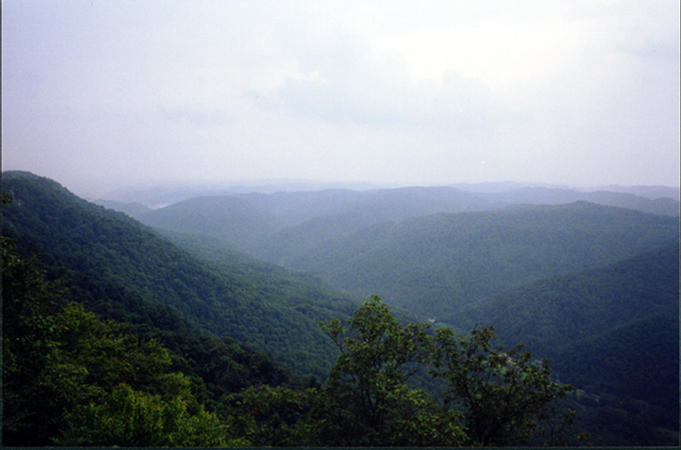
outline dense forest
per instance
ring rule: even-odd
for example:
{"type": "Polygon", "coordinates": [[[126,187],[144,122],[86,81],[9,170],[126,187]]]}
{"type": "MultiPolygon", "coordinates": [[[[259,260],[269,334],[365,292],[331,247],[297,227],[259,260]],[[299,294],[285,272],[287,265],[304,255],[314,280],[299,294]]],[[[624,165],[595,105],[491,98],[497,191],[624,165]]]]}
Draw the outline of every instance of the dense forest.
{"type": "Polygon", "coordinates": [[[332,347],[315,322],[349,314],[357,304],[348,296],[317,283],[305,283],[283,276],[253,277],[205,264],[173,245],[155,232],[125,216],[79,199],[52,181],[31,176],[13,176],[4,174],[3,189],[15,199],[5,210],[2,234],[15,238],[26,255],[35,253],[45,262],[51,278],[63,278],[68,282],[76,300],[108,318],[121,319],[121,302],[136,304],[136,297],[171,309],[199,330],[221,336],[230,336],[243,343],[269,352],[296,369],[319,376],[327,372],[333,361],[332,347]]]}
{"type": "Polygon", "coordinates": [[[3,443],[7,445],[252,446],[370,446],[573,445],[678,445],[679,402],[678,201],[603,191],[580,197],[572,192],[521,189],[510,193],[474,193],[452,188],[411,188],[362,192],[339,191],[194,197],[155,211],[140,204],[107,203],[116,212],[80,199],[52,180],[24,172],[3,172],[3,443]]]}
{"type": "MultiPolygon", "coordinates": [[[[36,259],[26,260],[13,251],[13,241],[3,238],[3,393],[3,440],[6,445],[234,446],[261,445],[446,445],[518,443],[546,436],[548,443],[565,442],[569,435],[544,432],[543,425],[557,419],[546,411],[551,401],[563,397],[572,387],[552,382],[548,365],[529,364],[529,353],[518,356],[490,346],[490,330],[475,330],[471,339],[456,337],[448,330],[438,330],[435,335],[428,334],[426,324],[401,326],[377,296],[365,302],[348,321],[347,331],[336,318],[323,327],[338,345],[340,355],[324,387],[312,380],[304,387],[264,357],[222,341],[213,341],[190,329],[163,330],[166,338],[175,341],[174,353],[154,338],[143,336],[128,324],[101,320],[70,298],[67,290],[58,282],[46,281],[36,259]],[[448,383],[447,401],[460,400],[461,410],[433,402],[425,392],[411,389],[405,383],[409,372],[419,362],[448,383]],[[229,378],[241,367],[241,380],[219,380],[209,390],[210,373],[190,373],[199,366],[216,363],[229,378]],[[207,360],[176,366],[181,352],[203,353],[207,360]]],[[[561,425],[570,425],[572,417],[557,418],[561,425]]]]}

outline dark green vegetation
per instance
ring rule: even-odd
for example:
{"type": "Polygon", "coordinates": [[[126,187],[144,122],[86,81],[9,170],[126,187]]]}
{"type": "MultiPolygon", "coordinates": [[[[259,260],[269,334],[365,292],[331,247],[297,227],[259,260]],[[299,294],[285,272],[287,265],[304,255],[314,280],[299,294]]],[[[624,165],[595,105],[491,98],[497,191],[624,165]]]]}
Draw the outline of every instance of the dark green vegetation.
{"type": "Polygon", "coordinates": [[[535,355],[550,358],[558,376],[600,399],[584,407],[579,425],[590,433],[595,444],[677,443],[678,403],[679,268],[678,225],[677,219],[585,203],[567,205],[520,207],[496,211],[422,217],[401,222],[375,225],[310,250],[291,265],[315,273],[336,286],[355,292],[375,292],[393,303],[462,331],[477,325],[494,324],[506,346],[524,342],[535,355]]]}
{"type": "Polygon", "coordinates": [[[487,297],[505,289],[523,285],[555,275],[566,274],[633,256],[638,253],[674,240],[678,234],[678,220],[670,217],[651,215],[625,209],[604,207],[588,203],[575,203],[570,205],[522,207],[486,212],[435,215],[376,225],[320,245],[291,261],[292,267],[319,275],[331,284],[355,293],[374,292],[399,305],[456,325],[463,310],[473,304],[486,301],[487,297]]]}
{"type": "MultiPolygon", "coordinates": [[[[677,426],[679,399],[679,307],[679,247],[677,241],[619,262],[569,275],[558,276],[499,293],[477,308],[472,308],[463,315],[469,323],[494,323],[502,342],[524,342],[533,353],[548,357],[561,380],[578,386],[586,391],[599,394],[603,413],[607,412],[629,422],[624,440],[654,442],[653,430],[658,427],[673,431],[677,426]],[[616,414],[615,409],[628,412],[616,414]]],[[[594,427],[591,435],[598,435],[598,428],[594,427]]]]}
{"type": "MultiPolygon", "coordinates": [[[[431,445],[539,443],[547,440],[572,419],[559,413],[566,405],[577,411],[575,430],[591,432],[587,444],[671,445],[678,444],[678,277],[679,271],[678,218],[635,211],[674,200],[634,199],[626,209],[586,203],[503,207],[512,195],[469,193],[449,188],[261,194],[195,199],[152,212],[139,208],[128,212],[156,218],[169,230],[149,230],[128,217],[82,201],[53,182],[25,173],[3,174],[3,191],[15,196],[14,202],[4,208],[3,234],[14,237],[23,256],[37,253],[48,283],[61,278],[70,298],[102,320],[115,319],[142,345],[154,341],[169,354],[158,376],[181,376],[190,381],[183,397],[167,395],[125,377],[115,386],[110,382],[93,402],[99,405],[68,426],[95,427],[99,416],[112,425],[115,407],[129,401],[146,410],[166,411],[177,397],[187,404],[186,421],[217,420],[223,443],[263,445],[431,445]],[[550,386],[546,368],[517,350],[500,350],[490,346],[490,323],[506,347],[523,342],[536,357],[549,357],[557,378],[578,388],[557,404],[558,390],[536,398],[477,382],[488,377],[515,387],[533,379],[550,386]],[[323,284],[322,279],[359,296],[377,293],[394,305],[401,324],[431,317],[436,329],[398,326],[380,303],[366,303],[345,326],[330,319],[347,317],[359,303],[323,284]],[[361,364],[372,348],[381,356],[371,371],[361,364]],[[386,340],[371,338],[373,323],[380,323],[386,340]],[[448,334],[445,326],[459,331],[476,329],[469,338],[448,334]],[[256,260],[251,255],[287,265],[288,269],[256,260]],[[466,356],[483,353],[482,366],[466,356]],[[504,402],[513,414],[492,408],[504,402]],[[321,319],[333,341],[316,325],[321,319]],[[368,406],[355,393],[374,399],[368,406]],[[414,389],[425,386],[430,395],[414,389]]],[[[571,201],[572,191],[516,190],[525,203],[571,201]]],[[[55,317],[65,314],[67,301],[49,313],[55,317]]],[[[593,193],[605,198],[632,200],[630,196],[593,193]]],[[[56,442],[70,443],[60,429],[56,442]]],[[[49,338],[62,343],[62,334],[49,338]]]]}
{"type": "MultiPolygon", "coordinates": [[[[669,326],[678,315],[678,299],[679,247],[677,241],[619,262],[571,274],[552,277],[525,286],[504,291],[492,297],[484,304],[466,310],[465,318],[471,324],[487,321],[494,323],[500,337],[506,341],[514,341],[524,337],[527,346],[536,352],[552,357],[563,351],[564,346],[572,347],[584,345],[583,340],[595,339],[605,333],[619,331],[643,322],[658,321],[655,333],[669,326]]],[[[668,357],[675,358],[671,352],[668,357]]]]}
{"type": "Polygon", "coordinates": [[[193,380],[182,373],[169,371],[172,361],[168,350],[152,339],[142,339],[126,325],[109,321],[103,323],[79,304],[69,302],[61,284],[45,280],[35,260],[24,260],[10,250],[12,243],[3,237],[3,445],[71,445],[196,446],[220,445],[225,443],[224,435],[216,415],[205,410],[192,392],[193,380]]]}
{"type": "MultiPolygon", "coordinates": [[[[47,268],[48,278],[63,278],[69,285],[74,299],[106,318],[129,321],[122,309],[143,304],[172,312],[194,328],[216,336],[228,336],[255,349],[266,351],[279,361],[286,363],[298,372],[323,377],[335,359],[333,347],[316,325],[317,321],[350,314],[356,304],[346,296],[320,286],[287,279],[281,271],[278,278],[250,277],[248,273],[259,269],[244,265],[242,273],[203,263],[176,247],[156,233],[122,214],[113,212],[79,199],[51,180],[24,173],[5,173],[3,177],[3,190],[15,199],[3,210],[3,234],[17,239],[20,252],[25,255],[37,253],[47,268]],[[281,292],[276,286],[285,286],[287,292],[281,292]]],[[[146,320],[147,311],[135,311],[140,321],[146,320]]]]}
{"type": "MultiPolygon", "coordinates": [[[[472,347],[468,340],[439,332],[435,338],[426,333],[428,325],[400,326],[376,296],[353,314],[347,331],[334,319],[325,328],[340,346],[340,355],[325,387],[288,387],[253,373],[252,386],[237,392],[224,392],[217,401],[200,402],[200,395],[208,385],[202,377],[173,370],[173,360],[179,357],[154,339],[142,337],[127,324],[101,320],[78,304],[70,301],[68,292],[57,282],[46,281],[35,259],[25,260],[13,251],[13,241],[2,237],[3,314],[3,445],[138,446],[353,445],[451,445],[493,443],[523,443],[546,418],[541,413],[555,400],[563,397],[570,388],[552,382],[547,371],[541,374],[523,358],[511,360],[508,354],[489,349],[491,335],[483,331],[483,340],[472,347]],[[409,389],[404,382],[407,376],[403,364],[433,364],[433,374],[448,379],[462,373],[479,381],[483,401],[488,401],[486,392],[509,392],[509,398],[495,396],[486,413],[466,403],[458,410],[434,403],[425,393],[409,389]],[[503,419],[500,431],[483,439],[476,433],[466,434],[466,425],[484,414],[498,418],[497,409],[525,417],[519,424],[509,417],[503,419]],[[548,392],[531,412],[510,399],[536,396],[536,391],[548,392]],[[460,359],[454,367],[440,361],[460,359]],[[526,380],[519,386],[516,377],[526,380]]],[[[224,361],[230,357],[217,349],[210,357],[224,361]]],[[[166,337],[191,334],[166,331],[166,337]]],[[[453,384],[452,397],[461,395],[453,384]]],[[[195,350],[188,345],[177,349],[195,350]]],[[[263,366],[255,363],[252,371],[263,366]]]]}

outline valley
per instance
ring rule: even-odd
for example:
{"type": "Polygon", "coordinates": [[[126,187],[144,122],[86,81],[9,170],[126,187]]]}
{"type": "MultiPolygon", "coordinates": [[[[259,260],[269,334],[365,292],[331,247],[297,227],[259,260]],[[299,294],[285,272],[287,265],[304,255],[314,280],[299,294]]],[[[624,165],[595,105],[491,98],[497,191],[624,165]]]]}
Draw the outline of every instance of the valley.
{"type": "MultiPolygon", "coordinates": [[[[78,198],[54,181],[26,172],[3,172],[1,191],[12,199],[3,209],[3,236],[14,240],[22,257],[39,257],[47,280],[63,280],[73,300],[102,318],[129,323],[137,333],[158,339],[173,353],[173,366],[195,381],[192,389],[210,411],[219,411],[227,395],[261,383],[277,389],[299,389],[324,385],[340,351],[317,324],[350,317],[368,296],[379,295],[401,323],[429,322],[435,330],[448,327],[463,335],[478,327],[493,326],[501,344],[509,348],[522,343],[535,359],[548,358],[556,378],[577,388],[562,402],[577,411],[576,430],[589,433],[588,443],[596,445],[673,445],[678,438],[679,358],[679,198],[645,196],[645,190],[585,192],[563,188],[507,185],[492,190],[474,186],[272,192],[240,192],[216,195],[202,193],[154,210],[149,206],[162,201],[147,194],[143,202],[97,201],[107,208],[78,198]]],[[[442,392],[423,377],[416,383],[434,392],[442,392]]]]}

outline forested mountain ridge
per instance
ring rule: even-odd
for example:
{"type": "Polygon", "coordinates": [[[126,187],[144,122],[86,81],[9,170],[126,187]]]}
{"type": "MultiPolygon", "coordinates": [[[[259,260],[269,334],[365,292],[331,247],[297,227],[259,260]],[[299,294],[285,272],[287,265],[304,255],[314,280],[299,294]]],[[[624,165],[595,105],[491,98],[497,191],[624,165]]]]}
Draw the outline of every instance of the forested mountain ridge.
{"type": "Polygon", "coordinates": [[[475,324],[493,324],[501,340],[508,345],[522,343],[535,355],[549,358],[559,379],[601,396],[602,412],[622,408],[638,418],[631,418],[627,433],[645,435],[646,424],[662,425],[668,432],[678,425],[679,370],[679,241],[675,240],[665,245],[614,263],[566,275],[559,275],[498,293],[451,319],[464,329],[475,324]]]}
{"type": "MultiPolygon", "coordinates": [[[[317,217],[344,214],[365,210],[372,205],[386,206],[392,204],[405,217],[437,213],[470,210],[491,209],[520,203],[537,204],[560,204],[584,200],[608,206],[617,206],[658,214],[679,216],[679,189],[663,186],[604,186],[590,189],[526,184],[509,182],[501,183],[457,184],[448,186],[384,188],[366,187],[362,190],[354,190],[347,188],[326,188],[322,187],[293,190],[289,185],[273,186],[263,189],[257,187],[232,189],[188,188],[184,190],[170,187],[144,190],[129,190],[124,194],[114,192],[107,195],[106,199],[124,203],[139,202],[156,209],[198,197],[230,197],[245,200],[261,211],[271,213],[286,227],[317,217]]],[[[384,216],[378,221],[399,219],[399,217],[388,218],[384,216]]]]}
{"type": "MultiPolygon", "coordinates": [[[[297,225],[286,227],[267,239],[263,240],[262,244],[248,250],[263,259],[284,265],[297,266],[296,260],[304,260],[318,249],[344,238],[351,240],[362,229],[389,223],[399,224],[404,221],[435,214],[470,212],[480,212],[493,210],[502,211],[518,207],[515,203],[521,204],[525,202],[511,202],[509,197],[503,201],[495,200],[469,204],[464,208],[462,203],[460,208],[448,207],[437,208],[434,204],[427,214],[417,214],[417,210],[405,210],[401,215],[396,213],[381,213],[387,210],[387,206],[369,208],[364,211],[356,211],[335,215],[325,215],[310,219],[297,225]],[[508,203],[512,206],[503,206],[508,203]]],[[[661,199],[653,201],[641,198],[645,202],[661,202],[669,205],[665,207],[672,217],[671,211],[678,211],[678,203],[670,199],[661,199]]],[[[573,202],[540,202],[536,199],[532,202],[538,207],[554,203],[575,203],[573,202]]],[[[640,208],[644,211],[655,208],[640,208]]],[[[625,208],[637,210],[639,208],[625,208]]]]}
{"type": "Polygon", "coordinates": [[[145,213],[146,213],[152,210],[148,207],[138,202],[123,202],[108,200],[97,199],[92,202],[107,208],[121,212],[122,212],[132,217],[136,217],[145,213]]]}
{"type": "Polygon", "coordinates": [[[273,233],[277,228],[276,218],[270,214],[262,212],[248,203],[235,197],[221,196],[219,197],[199,197],[186,200],[160,209],[144,212],[136,217],[149,226],[181,232],[190,233],[198,233],[216,237],[239,248],[250,249],[264,238],[273,233]]]}
{"type": "Polygon", "coordinates": [[[3,234],[15,237],[23,254],[37,252],[53,272],[49,276],[66,278],[76,299],[97,311],[107,309],[107,292],[95,295],[89,290],[93,280],[111,286],[111,290],[128,292],[155,304],[169,307],[198,329],[220,336],[229,336],[254,348],[266,351],[298,371],[323,377],[334,360],[334,350],[317,325],[316,321],[349,314],[356,304],[345,295],[312,287],[309,291],[299,290],[282,297],[249,279],[201,263],[151,230],[124,215],[81,200],[53,181],[27,173],[5,172],[2,179],[2,189],[15,200],[3,210],[3,234]]]}
{"type": "MultiPolygon", "coordinates": [[[[185,342],[178,347],[207,358],[201,361],[191,354],[193,375],[172,370],[171,364],[179,355],[171,353],[156,340],[132,332],[129,323],[103,322],[72,300],[57,282],[46,281],[35,258],[27,260],[14,252],[12,239],[2,236],[3,319],[3,422],[3,444],[15,446],[197,446],[228,447],[241,446],[434,445],[447,446],[525,443],[535,439],[548,443],[564,442],[572,436],[552,433],[554,423],[570,425],[572,419],[553,416],[550,406],[573,389],[551,380],[549,366],[529,363],[529,355],[492,347],[493,334],[486,330],[475,330],[471,339],[455,337],[447,330],[436,330],[434,337],[426,333],[427,324],[400,325],[377,296],[367,301],[350,317],[347,331],[336,318],[322,327],[336,343],[341,342],[340,354],[324,388],[309,384],[307,389],[278,386],[280,379],[268,379],[275,371],[259,363],[248,367],[257,371],[250,387],[235,392],[240,386],[226,386],[211,373],[217,368],[233,380],[242,369],[232,352],[185,342]],[[407,388],[404,362],[434,365],[432,375],[453,386],[447,398],[464,400],[458,411],[436,403],[424,393],[407,388]],[[502,375],[508,380],[491,392],[489,382],[477,383],[474,373],[487,378],[502,375]],[[211,390],[210,409],[203,403],[206,387],[211,390]],[[219,381],[224,391],[215,391],[207,380],[219,381]],[[463,392],[456,382],[462,377],[470,387],[463,392]],[[468,396],[471,389],[482,395],[468,396]],[[479,426],[491,422],[493,427],[479,426]]],[[[185,340],[202,338],[184,330],[161,336],[185,340]]]]}
{"type": "Polygon", "coordinates": [[[453,212],[495,208],[500,203],[487,201],[472,193],[449,187],[402,187],[389,189],[376,189],[364,191],[340,190],[329,190],[313,192],[297,192],[266,194],[253,193],[247,194],[238,194],[237,197],[249,202],[260,210],[270,212],[285,226],[294,226],[309,220],[331,216],[342,216],[349,215],[359,218],[361,223],[369,225],[385,221],[402,219],[441,212],[453,212]]]}
{"type": "Polygon", "coordinates": [[[660,215],[679,216],[679,202],[677,198],[669,197],[662,197],[648,198],[628,192],[615,192],[604,190],[585,192],[567,189],[532,187],[526,187],[500,193],[479,194],[481,198],[494,202],[509,204],[561,204],[579,201],[586,201],[606,206],[615,206],[660,215]]]}
{"type": "Polygon", "coordinates": [[[557,351],[577,340],[650,316],[664,315],[670,317],[678,317],[679,271],[679,241],[673,240],[666,244],[620,261],[564,275],[558,275],[522,286],[509,289],[488,297],[484,304],[473,305],[465,310],[464,319],[471,325],[484,322],[494,323],[500,337],[507,342],[522,341],[535,352],[547,354],[557,351]]]}
{"type": "Polygon", "coordinates": [[[201,232],[221,239],[261,258],[279,264],[288,263],[306,249],[326,241],[340,238],[363,228],[385,222],[399,222],[409,218],[440,213],[493,210],[516,204],[564,204],[579,201],[587,201],[608,206],[617,206],[662,215],[679,216],[679,201],[671,198],[652,199],[626,193],[604,191],[584,192],[566,189],[531,187],[508,188],[498,192],[478,192],[448,187],[405,187],[401,188],[358,191],[339,189],[306,192],[238,193],[197,197],[151,211],[141,211],[132,205],[110,205],[114,208],[131,214],[142,222],[155,227],[180,232],[201,232]]]}
{"type": "Polygon", "coordinates": [[[161,229],[189,233],[200,233],[218,238],[234,246],[272,262],[278,262],[269,252],[279,250],[271,247],[277,243],[309,245],[307,241],[295,238],[299,227],[303,227],[306,238],[314,240],[316,236],[324,240],[348,233],[387,220],[400,220],[410,217],[444,211],[454,212],[458,211],[488,209],[497,206],[468,193],[451,188],[401,188],[363,192],[344,190],[327,190],[316,192],[306,192],[262,194],[257,193],[199,197],[194,198],[151,211],[135,214],[132,208],[119,206],[120,211],[124,209],[145,224],[161,229]]]}
{"type": "Polygon", "coordinates": [[[290,267],[311,272],[333,285],[357,293],[374,292],[393,303],[439,320],[450,319],[471,305],[501,290],[537,281],[554,275],[565,274],[617,261],[678,238],[677,219],[618,208],[579,202],[573,204],[550,206],[516,206],[494,211],[434,215],[410,219],[397,223],[377,224],[309,250],[290,262],[290,267]]]}

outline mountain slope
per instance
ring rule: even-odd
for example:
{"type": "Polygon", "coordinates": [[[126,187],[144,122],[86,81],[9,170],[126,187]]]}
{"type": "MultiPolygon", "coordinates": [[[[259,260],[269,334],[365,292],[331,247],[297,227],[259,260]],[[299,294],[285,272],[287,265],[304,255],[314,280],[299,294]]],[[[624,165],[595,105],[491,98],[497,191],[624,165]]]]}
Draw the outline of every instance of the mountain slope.
{"type": "Polygon", "coordinates": [[[98,286],[109,286],[111,291],[124,290],[154,304],[168,306],[197,328],[219,336],[230,336],[250,346],[270,353],[277,359],[291,365],[297,372],[324,376],[334,359],[334,349],[316,324],[317,320],[338,316],[340,311],[351,312],[355,304],[344,296],[312,289],[307,297],[282,296],[247,277],[214,268],[198,261],[152,231],[124,215],[81,200],[53,181],[26,173],[8,172],[3,174],[2,189],[15,199],[3,211],[3,234],[15,236],[23,253],[37,252],[54,271],[52,277],[63,277],[71,284],[74,297],[95,309],[107,300],[107,291],[95,293],[88,289],[95,279],[98,286]],[[304,313],[298,310],[305,304],[315,305],[304,313]]]}
{"type": "Polygon", "coordinates": [[[494,324],[500,338],[510,344],[524,343],[535,355],[551,358],[555,362],[554,367],[564,380],[588,389],[641,399],[669,407],[670,392],[678,391],[679,278],[679,246],[677,240],[666,245],[616,263],[568,275],[554,277],[497,294],[476,308],[470,308],[464,315],[466,323],[494,324]],[[653,367],[656,375],[649,375],[653,367]]]}
{"type": "Polygon", "coordinates": [[[637,319],[571,343],[553,352],[554,368],[564,381],[577,385],[593,392],[601,392],[628,398],[642,400],[657,406],[668,412],[664,426],[673,429],[678,422],[679,380],[679,351],[678,346],[679,326],[677,317],[664,314],[654,314],[637,319]]]}
{"type": "Polygon", "coordinates": [[[672,198],[648,198],[625,192],[615,192],[603,190],[587,192],[566,189],[535,187],[526,187],[500,193],[480,194],[480,197],[488,200],[508,204],[562,204],[580,201],[586,201],[606,206],[613,206],[662,215],[679,217],[679,200],[672,198]]]}
{"type": "Polygon", "coordinates": [[[153,210],[144,205],[140,203],[136,202],[120,202],[109,200],[104,200],[98,199],[93,202],[97,204],[116,211],[122,212],[132,217],[137,217],[153,210]]]}
{"type": "Polygon", "coordinates": [[[267,211],[278,218],[282,223],[288,226],[296,225],[312,219],[330,216],[343,216],[350,215],[359,219],[362,224],[368,225],[390,220],[396,220],[441,212],[453,212],[494,208],[496,204],[485,200],[474,194],[449,187],[403,187],[391,189],[377,189],[365,191],[331,190],[311,192],[278,193],[269,195],[259,194],[243,194],[238,197],[246,200],[263,211],[267,211]]]}
{"type": "Polygon", "coordinates": [[[679,241],[671,241],[665,245],[636,255],[621,261],[571,274],[552,277],[492,295],[483,303],[465,310],[465,320],[471,323],[493,323],[504,341],[512,343],[523,342],[535,351],[546,355],[555,353],[563,346],[648,316],[661,314],[670,317],[677,317],[679,312],[678,298],[679,290],[679,241]]]}
{"type": "Polygon", "coordinates": [[[272,233],[278,228],[276,220],[272,215],[260,211],[245,201],[231,196],[219,196],[217,197],[197,197],[135,216],[144,223],[150,226],[162,229],[187,233],[198,233],[218,238],[237,247],[244,249],[250,248],[272,233]]]}
{"type": "Polygon", "coordinates": [[[597,396],[600,400],[583,412],[580,424],[599,438],[596,443],[659,442],[674,442],[674,438],[656,436],[653,430],[660,428],[667,435],[678,426],[679,362],[679,241],[675,240],[665,245],[618,262],[572,274],[553,277],[496,294],[460,315],[458,321],[464,324],[494,324],[500,339],[510,345],[522,343],[537,357],[549,357],[551,366],[559,378],[597,396]]]}
{"type": "Polygon", "coordinates": [[[500,291],[556,275],[569,273],[623,259],[678,238],[678,222],[673,218],[580,202],[566,205],[514,207],[496,211],[437,215],[406,220],[400,223],[379,224],[318,246],[290,263],[290,267],[314,273],[333,285],[360,295],[378,294],[388,301],[419,313],[433,316],[438,320],[451,319],[470,305],[500,291]]]}
{"type": "Polygon", "coordinates": [[[573,342],[554,352],[551,359],[551,366],[564,382],[569,382],[591,393],[591,399],[576,408],[578,412],[577,427],[591,432],[593,444],[627,446],[635,442],[641,445],[658,445],[679,446],[679,317],[659,314],[641,318],[604,331],[596,335],[573,342]]]}
{"type": "Polygon", "coordinates": [[[330,190],[307,192],[260,194],[254,193],[191,198],[157,210],[135,214],[135,218],[148,225],[156,228],[186,233],[201,234],[218,238],[236,247],[273,262],[277,262],[276,254],[299,254],[300,247],[310,246],[308,239],[336,237],[385,220],[396,220],[444,211],[451,212],[492,208],[494,205],[471,194],[451,188],[402,188],[398,189],[368,191],[330,190]]]}
{"type": "Polygon", "coordinates": [[[112,206],[116,209],[130,213],[145,224],[158,228],[187,233],[199,233],[215,237],[265,260],[279,264],[288,264],[315,246],[383,222],[400,222],[406,219],[435,214],[491,210],[518,204],[563,204],[581,201],[679,217],[679,201],[669,198],[648,199],[631,194],[603,191],[587,192],[565,189],[534,187],[523,187],[500,192],[469,192],[451,187],[404,187],[404,188],[357,191],[339,189],[307,192],[250,193],[196,197],[154,211],[138,212],[125,205],[112,206]]]}

